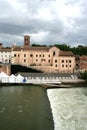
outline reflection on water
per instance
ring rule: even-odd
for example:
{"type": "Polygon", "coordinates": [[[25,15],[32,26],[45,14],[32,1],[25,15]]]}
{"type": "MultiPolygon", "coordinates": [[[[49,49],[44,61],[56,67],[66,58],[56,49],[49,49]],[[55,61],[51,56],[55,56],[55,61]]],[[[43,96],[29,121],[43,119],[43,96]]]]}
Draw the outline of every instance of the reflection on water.
{"type": "Polygon", "coordinates": [[[51,115],[50,104],[45,89],[37,86],[25,86],[23,87],[19,86],[13,87],[4,87],[0,88],[0,130],[52,130],[54,129],[53,124],[52,113],[51,115]]]}
{"type": "Polygon", "coordinates": [[[65,88],[59,89],[51,89],[47,91],[49,99],[51,104],[53,115],[55,126],[55,130],[87,130],[87,87],[83,88],[79,87],[81,88],[67,88],[63,89],[65,88]]]}

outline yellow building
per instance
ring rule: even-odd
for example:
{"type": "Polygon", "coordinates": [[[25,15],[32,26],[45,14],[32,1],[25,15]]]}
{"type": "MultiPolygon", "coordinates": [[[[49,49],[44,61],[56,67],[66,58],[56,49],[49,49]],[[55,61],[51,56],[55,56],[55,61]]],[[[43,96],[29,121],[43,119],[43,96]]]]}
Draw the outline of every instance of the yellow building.
{"type": "Polygon", "coordinates": [[[55,46],[53,47],[31,47],[30,44],[30,36],[24,36],[24,46],[13,46],[11,54],[12,56],[12,64],[19,64],[24,66],[31,67],[36,69],[41,70],[44,72],[54,73],[59,72],[64,72],[62,73],[69,72],[73,72],[75,67],[75,58],[72,52],[62,51],[56,47],[55,46]]]}

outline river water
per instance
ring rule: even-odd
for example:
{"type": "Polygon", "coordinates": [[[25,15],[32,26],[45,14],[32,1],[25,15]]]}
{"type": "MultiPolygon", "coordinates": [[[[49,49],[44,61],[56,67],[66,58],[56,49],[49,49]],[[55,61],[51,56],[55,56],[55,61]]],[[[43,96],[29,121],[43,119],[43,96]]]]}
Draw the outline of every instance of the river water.
{"type": "Polygon", "coordinates": [[[37,86],[30,86],[32,85],[26,86],[6,86],[0,87],[0,130],[87,130],[87,87],[83,87],[69,88],[63,88],[51,89],[45,90],[44,88],[37,86]]]}
{"type": "Polygon", "coordinates": [[[53,115],[54,123],[55,130],[87,130],[87,87],[85,87],[81,86],[83,87],[69,88],[53,89],[51,89],[47,90],[48,95],[50,102],[52,110],[53,115]]]}
{"type": "Polygon", "coordinates": [[[38,86],[13,86],[8,87],[2,86],[4,87],[0,87],[0,130],[53,130],[54,128],[53,120],[51,111],[50,106],[49,99],[48,101],[47,93],[45,89],[38,86]]]}

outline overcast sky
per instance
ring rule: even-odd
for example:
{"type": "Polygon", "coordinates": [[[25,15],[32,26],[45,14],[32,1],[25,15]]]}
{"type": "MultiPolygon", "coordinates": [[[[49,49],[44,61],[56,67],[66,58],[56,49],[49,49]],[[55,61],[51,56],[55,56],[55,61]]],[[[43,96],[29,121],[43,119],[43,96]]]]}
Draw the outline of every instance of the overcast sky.
{"type": "Polygon", "coordinates": [[[23,39],[24,35],[30,35],[31,39],[31,44],[35,43],[36,44],[41,44],[51,45],[55,44],[60,43],[60,44],[65,43],[71,46],[83,45],[87,45],[87,0],[0,0],[0,43],[3,43],[3,46],[11,46],[14,42],[15,41],[17,45],[23,45],[23,39]]]}

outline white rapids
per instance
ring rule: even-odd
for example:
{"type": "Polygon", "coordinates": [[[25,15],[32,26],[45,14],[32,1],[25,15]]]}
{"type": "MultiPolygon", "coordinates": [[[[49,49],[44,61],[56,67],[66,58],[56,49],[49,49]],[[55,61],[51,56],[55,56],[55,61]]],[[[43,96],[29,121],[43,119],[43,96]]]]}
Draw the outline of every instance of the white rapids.
{"type": "Polygon", "coordinates": [[[60,89],[51,89],[47,90],[48,98],[49,96],[50,103],[52,110],[53,115],[54,123],[55,130],[87,130],[87,88],[64,88],[60,89]]]}

